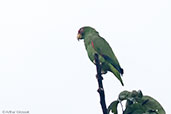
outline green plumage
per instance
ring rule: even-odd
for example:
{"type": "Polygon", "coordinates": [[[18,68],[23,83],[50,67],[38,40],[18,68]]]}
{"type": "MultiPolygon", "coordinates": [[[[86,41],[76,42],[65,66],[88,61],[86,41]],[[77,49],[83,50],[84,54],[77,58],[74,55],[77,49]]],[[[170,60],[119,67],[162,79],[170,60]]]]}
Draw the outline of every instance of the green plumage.
{"type": "Polygon", "coordinates": [[[90,27],[83,27],[79,30],[78,34],[80,34],[79,38],[77,39],[84,39],[84,43],[88,54],[88,56],[93,63],[94,63],[94,55],[96,52],[99,56],[99,60],[101,64],[102,72],[103,73],[105,74],[108,71],[112,72],[120,81],[122,85],[124,85],[122,79],[121,80],[121,76],[123,73],[123,69],[121,68],[119,63],[117,59],[112,50],[112,49],[108,43],[104,38],[100,37],[98,32],[94,29],[90,27]]]}

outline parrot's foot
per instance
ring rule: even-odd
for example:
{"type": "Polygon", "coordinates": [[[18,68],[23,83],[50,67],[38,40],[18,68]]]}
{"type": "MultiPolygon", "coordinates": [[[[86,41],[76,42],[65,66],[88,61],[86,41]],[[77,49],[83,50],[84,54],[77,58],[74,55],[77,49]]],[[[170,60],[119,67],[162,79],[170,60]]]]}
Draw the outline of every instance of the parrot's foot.
{"type": "Polygon", "coordinates": [[[106,74],[108,72],[103,70],[102,69],[101,74],[106,74]]]}
{"type": "MultiPolygon", "coordinates": [[[[97,61],[93,60],[93,63],[96,64],[96,62],[97,61]]],[[[99,66],[102,66],[102,62],[98,63],[101,65],[99,66]]]]}
{"type": "Polygon", "coordinates": [[[104,80],[103,79],[103,77],[102,76],[98,76],[96,73],[96,79],[104,80]]]}
{"type": "Polygon", "coordinates": [[[98,88],[97,92],[98,91],[100,93],[105,90],[102,88],[98,88]]]}

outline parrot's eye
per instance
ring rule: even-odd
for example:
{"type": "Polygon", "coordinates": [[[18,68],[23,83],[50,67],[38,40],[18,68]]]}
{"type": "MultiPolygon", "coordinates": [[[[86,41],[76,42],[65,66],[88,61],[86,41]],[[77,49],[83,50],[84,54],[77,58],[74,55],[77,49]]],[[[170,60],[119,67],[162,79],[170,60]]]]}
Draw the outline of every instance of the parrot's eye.
{"type": "Polygon", "coordinates": [[[84,30],[82,27],[78,32],[78,33],[82,34],[84,30]]]}

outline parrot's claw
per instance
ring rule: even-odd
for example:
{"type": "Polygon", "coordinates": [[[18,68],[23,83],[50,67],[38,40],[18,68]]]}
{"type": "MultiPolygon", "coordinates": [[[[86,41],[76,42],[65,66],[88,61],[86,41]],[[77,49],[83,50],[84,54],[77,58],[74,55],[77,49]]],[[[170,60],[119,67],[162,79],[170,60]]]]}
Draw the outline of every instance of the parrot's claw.
{"type": "Polygon", "coordinates": [[[102,69],[101,74],[106,74],[107,72],[103,70],[102,69]]]}

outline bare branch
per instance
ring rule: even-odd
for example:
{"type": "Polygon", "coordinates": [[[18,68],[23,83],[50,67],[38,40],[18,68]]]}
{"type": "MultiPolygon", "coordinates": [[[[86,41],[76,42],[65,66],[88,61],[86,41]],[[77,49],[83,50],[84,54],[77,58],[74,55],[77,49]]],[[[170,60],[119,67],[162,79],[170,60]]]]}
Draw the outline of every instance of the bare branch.
{"type": "Polygon", "coordinates": [[[103,114],[107,114],[107,111],[105,99],[105,94],[102,81],[103,79],[103,77],[101,75],[101,68],[99,60],[98,54],[96,54],[94,55],[95,61],[97,72],[96,78],[97,78],[99,89],[98,87],[98,92],[100,96],[100,103],[102,108],[103,114]]]}

